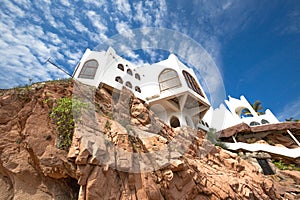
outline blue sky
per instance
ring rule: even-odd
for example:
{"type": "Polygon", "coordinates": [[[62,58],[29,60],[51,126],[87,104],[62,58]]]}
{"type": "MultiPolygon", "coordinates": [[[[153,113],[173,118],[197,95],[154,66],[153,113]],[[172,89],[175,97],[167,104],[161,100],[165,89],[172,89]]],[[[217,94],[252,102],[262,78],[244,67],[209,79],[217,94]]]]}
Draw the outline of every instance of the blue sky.
{"type": "MultiPolygon", "coordinates": [[[[43,64],[48,57],[56,63],[72,73],[76,65],[86,48],[95,49],[98,44],[116,34],[128,34],[132,28],[150,27],[167,28],[185,34],[202,45],[212,57],[221,72],[227,96],[238,97],[243,94],[251,103],[259,98],[265,108],[270,108],[279,119],[283,120],[290,117],[300,118],[300,4],[298,0],[281,1],[275,0],[224,0],[220,1],[210,0],[194,0],[186,1],[182,0],[132,1],[122,0],[110,1],[84,0],[80,1],[62,0],[39,0],[35,1],[25,0],[2,0],[0,4],[0,59],[2,63],[0,74],[0,88],[7,88],[27,84],[29,80],[38,81],[62,78],[66,76],[49,64],[43,64]]],[[[156,51],[151,54],[157,59],[161,58],[156,51]]],[[[216,85],[220,81],[216,79],[216,85]]]]}

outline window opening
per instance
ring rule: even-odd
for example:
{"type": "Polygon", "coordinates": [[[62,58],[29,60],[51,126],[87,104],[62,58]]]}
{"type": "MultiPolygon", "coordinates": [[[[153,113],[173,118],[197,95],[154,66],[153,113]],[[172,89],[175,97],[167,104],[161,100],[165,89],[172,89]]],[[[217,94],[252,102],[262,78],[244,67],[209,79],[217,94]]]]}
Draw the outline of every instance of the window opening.
{"type": "Polygon", "coordinates": [[[136,86],[135,89],[135,91],[139,92],[140,94],[141,92],[141,91],[140,87],[136,86]]]}
{"type": "Polygon", "coordinates": [[[135,73],[135,78],[138,80],[140,80],[140,75],[137,73],[135,73]]]}
{"type": "Polygon", "coordinates": [[[269,121],[268,121],[264,119],[262,119],[261,122],[263,124],[269,124],[269,121]]]}
{"type": "Polygon", "coordinates": [[[175,70],[171,69],[164,69],[160,74],[158,79],[159,83],[160,89],[161,92],[169,89],[175,88],[181,86],[181,83],[178,74],[175,70]]]}
{"type": "Polygon", "coordinates": [[[255,121],[252,121],[250,124],[250,126],[256,126],[261,124],[255,121]]]}
{"type": "Polygon", "coordinates": [[[131,69],[127,69],[127,74],[131,75],[132,77],[132,73],[133,74],[131,69]]]}
{"type": "Polygon", "coordinates": [[[124,67],[123,64],[118,64],[118,69],[122,70],[123,71],[124,71],[124,67]]]}
{"type": "Polygon", "coordinates": [[[97,71],[98,66],[98,62],[95,60],[90,60],[88,61],[84,64],[78,77],[78,78],[93,79],[94,79],[95,76],[97,71]]]}
{"type": "Polygon", "coordinates": [[[178,118],[174,116],[172,116],[170,120],[170,126],[174,128],[180,127],[180,122],[178,118]]]}
{"type": "Polygon", "coordinates": [[[115,79],[115,81],[121,83],[119,84],[123,84],[123,80],[122,79],[120,76],[117,76],[115,79]]]}
{"type": "Polygon", "coordinates": [[[204,95],[199,86],[197,82],[192,75],[190,75],[187,71],[183,70],[183,72],[182,72],[185,78],[187,84],[189,88],[190,88],[201,96],[204,97],[204,95]]]}
{"type": "Polygon", "coordinates": [[[127,87],[132,88],[132,84],[131,83],[127,81],[125,84],[127,87]]]}

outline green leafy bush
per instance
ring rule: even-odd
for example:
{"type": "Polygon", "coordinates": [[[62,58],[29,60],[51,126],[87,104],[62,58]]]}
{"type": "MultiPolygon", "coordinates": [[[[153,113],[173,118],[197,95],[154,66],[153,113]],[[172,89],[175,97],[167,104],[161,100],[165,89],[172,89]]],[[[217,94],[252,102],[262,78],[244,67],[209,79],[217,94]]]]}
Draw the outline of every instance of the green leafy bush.
{"type": "Polygon", "coordinates": [[[217,139],[216,133],[216,129],[212,128],[211,127],[207,133],[207,140],[211,141],[210,142],[216,146],[218,146],[224,149],[228,149],[228,148],[225,143],[222,142],[217,139]]]}
{"type": "Polygon", "coordinates": [[[59,99],[55,101],[55,103],[50,114],[50,118],[55,122],[57,131],[58,133],[58,139],[57,146],[58,148],[68,150],[71,145],[75,125],[74,118],[73,114],[79,113],[82,109],[87,107],[87,104],[80,101],[80,100],[68,97],[63,97],[59,99]]]}
{"type": "Polygon", "coordinates": [[[276,161],[277,160],[272,160],[273,163],[278,169],[283,170],[295,170],[300,171],[300,167],[295,166],[295,164],[287,164],[281,161],[282,160],[276,161]]]}

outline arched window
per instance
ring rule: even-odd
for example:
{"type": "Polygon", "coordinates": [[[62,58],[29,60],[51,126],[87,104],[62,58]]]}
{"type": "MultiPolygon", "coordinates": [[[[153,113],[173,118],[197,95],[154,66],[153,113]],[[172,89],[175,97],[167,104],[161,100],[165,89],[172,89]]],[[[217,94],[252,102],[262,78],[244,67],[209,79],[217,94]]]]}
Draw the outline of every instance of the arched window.
{"type": "Polygon", "coordinates": [[[201,96],[204,97],[204,95],[201,90],[197,82],[192,75],[190,75],[187,71],[183,70],[182,72],[185,78],[187,84],[189,88],[190,88],[201,96]]]}
{"type": "Polygon", "coordinates": [[[141,91],[140,87],[136,86],[135,87],[135,91],[139,92],[140,94],[141,92],[141,91]]]}
{"type": "Polygon", "coordinates": [[[78,77],[78,78],[93,79],[94,79],[95,76],[97,71],[98,66],[98,62],[95,60],[90,60],[86,62],[84,63],[86,64],[84,64],[78,77]]]}
{"type": "Polygon", "coordinates": [[[236,112],[240,117],[241,118],[253,117],[252,113],[251,112],[248,108],[245,108],[241,109],[240,107],[236,109],[236,112]]]}
{"type": "Polygon", "coordinates": [[[261,122],[263,124],[269,124],[269,121],[268,121],[264,119],[262,119],[261,122]]]}
{"type": "Polygon", "coordinates": [[[123,71],[124,71],[124,67],[123,64],[118,64],[118,69],[122,70],[123,71]]]}
{"type": "Polygon", "coordinates": [[[127,74],[131,75],[132,77],[133,74],[131,69],[127,69],[127,74]]]}
{"type": "Polygon", "coordinates": [[[261,124],[255,121],[252,121],[250,124],[250,126],[256,126],[261,124]]]}
{"type": "Polygon", "coordinates": [[[138,80],[140,80],[140,75],[137,73],[135,73],[135,78],[138,80]]]}
{"type": "Polygon", "coordinates": [[[127,87],[132,88],[132,85],[128,80],[125,84],[127,87]]]}
{"type": "Polygon", "coordinates": [[[180,127],[180,122],[178,118],[174,116],[172,116],[170,120],[170,126],[174,128],[180,127]]]}
{"type": "Polygon", "coordinates": [[[164,69],[160,74],[158,79],[159,83],[160,89],[161,92],[166,90],[181,86],[181,84],[180,80],[176,71],[172,69],[164,69]]]}
{"type": "Polygon", "coordinates": [[[123,80],[122,79],[120,76],[117,76],[115,79],[115,81],[121,83],[119,84],[123,84],[123,80]]]}

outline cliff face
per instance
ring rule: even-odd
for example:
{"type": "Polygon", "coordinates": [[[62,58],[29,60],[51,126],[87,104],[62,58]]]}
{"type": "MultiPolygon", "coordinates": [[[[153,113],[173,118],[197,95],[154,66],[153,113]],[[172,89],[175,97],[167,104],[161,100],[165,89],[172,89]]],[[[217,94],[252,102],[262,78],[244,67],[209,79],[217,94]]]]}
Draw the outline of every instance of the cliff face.
{"type": "Polygon", "coordinates": [[[71,94],[72,84],[65,82],[56,83],[38,84],[31,87],[21,88],[6,91],[2,91],[0,99],[0,188],[0,199],[69,199],[73,198],[77,185],[75,178],[76,165],[67,160],[67,152],[57,149],[55,145],[56,139],[56,134],[55,127],[49,117],[50,108],[44,100],[49,97],[58,98],[71,94]],[[52,171],[58,176],[47,176],[48,171],[52,171]],[[70,186],[75,184],[75,188],[70,186]]]}
{"type": "MultiPolygon", "coordinates": [[[[56,148],[59,140],[55,124],[49,117],[56,100],[62,97],[70,97],[74,91],[72,81],[60,81],[35,84],[29,87],[10,90],[0,92],[0,199],[150,199],[154,200],[159,199],[279,199],[284,196],[289,199],[298,198],[287,192],[284,185],[277,186],[278,182],[273,178],[262,175],[257,167],[239,157],[235,154],[214,146],[205,139],[206,134],[200,131],[196,132],[188,128],[181,128],[173,129],[163,123],[149,110],[148,106],[133,96],[126,90],[122,90],[121,94],[113,95],[104,88],[96,90],[92,104],[96,112],[83,112],[74,129],[74,134],[71,148],[67,151],[56,148]],[[175,146],[170,145],[175,141],[175,146]]],[[[289,173],[290,178],[288,184],[296,186],[297,173],[289,173]]],[[[79,92],[78,97],[86,95],[79,92]]]]}

